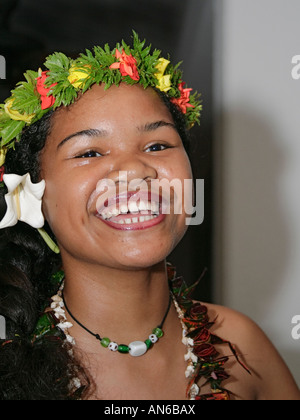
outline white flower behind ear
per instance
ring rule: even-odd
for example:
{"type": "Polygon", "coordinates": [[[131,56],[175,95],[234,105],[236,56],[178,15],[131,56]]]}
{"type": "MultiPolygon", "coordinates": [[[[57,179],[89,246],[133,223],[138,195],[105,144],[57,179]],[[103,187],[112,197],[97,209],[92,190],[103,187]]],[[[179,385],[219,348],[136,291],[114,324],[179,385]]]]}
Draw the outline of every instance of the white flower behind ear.
{"type": "Polygon", "coordinates": [[[22,176],[14,174],[7,174],[2,177],[8,189],[8,193],[4,196],[7,204],[7,211],[0,223],[0,229],[10,227],[16,225],[18,221],[24,222],[37,229],[44,226],[44,217],[42,213],[42,199],[45,189],[45,180],[35,184],[31,182],[31,178],[29,172],[26,175],[22,176]]]}

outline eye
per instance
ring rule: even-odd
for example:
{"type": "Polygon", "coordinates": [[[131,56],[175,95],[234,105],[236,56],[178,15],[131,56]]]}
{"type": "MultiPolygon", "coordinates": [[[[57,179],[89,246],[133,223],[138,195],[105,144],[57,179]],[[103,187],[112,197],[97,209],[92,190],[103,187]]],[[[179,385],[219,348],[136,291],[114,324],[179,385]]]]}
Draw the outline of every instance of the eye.
{"type": "Polygon", "coordinates": [[[80,154],[74,157],[79,158],[92,158],[101,157],[102,155],[100,153],[93,150],[89,150],[91,151],[88,151],[82,154],[80,154]]]}
{"type": "Polygon", "coordinates": [[[154,144],[150,146],[146,149],[146,152],[158,152],[171,148],[171,146],[166,145],[159,143],[155,143],[157,144],[154,144]]]}

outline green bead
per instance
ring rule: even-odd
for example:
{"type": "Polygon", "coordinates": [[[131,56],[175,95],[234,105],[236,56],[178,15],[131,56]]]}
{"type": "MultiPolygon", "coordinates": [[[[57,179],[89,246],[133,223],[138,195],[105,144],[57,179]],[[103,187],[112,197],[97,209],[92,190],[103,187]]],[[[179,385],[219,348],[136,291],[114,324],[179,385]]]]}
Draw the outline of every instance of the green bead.
{"type": "Polygon", "coordinates": [[[146,339],[148,340],[145,340],[145,344],[146,344],[148,350],[152,347],[152,343],[150,339],[146,339]]]}
{"type": "Polygon", "coordinates": [[[129,347],[126,345],[121,344],[121,345],[118,346],[118,351],[119,353],[123,353],[124,354],[129,353],[129,347]]]}
{"type": "Polygon", "coordinates": [[[152,333],[158,337],[159,338],[161,338],[164,334],[162,330],[163,329],[161,329],[157,327],[158,328],[153,329],[152,333]]]}
{"type": "Polygon", "coordinates": [[[109,338],[103,338],[100,343],[101,343],[102,346],[106,348],[108,347],[111,341],[109,338]]]}

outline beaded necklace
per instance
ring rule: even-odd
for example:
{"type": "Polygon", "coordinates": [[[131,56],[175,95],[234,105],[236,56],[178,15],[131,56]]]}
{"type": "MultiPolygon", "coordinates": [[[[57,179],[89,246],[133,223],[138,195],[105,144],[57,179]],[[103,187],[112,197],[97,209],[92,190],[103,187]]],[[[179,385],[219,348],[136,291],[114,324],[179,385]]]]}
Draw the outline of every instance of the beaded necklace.
{"type": "MultiPolygon", "coordinates": [[[[201,278],[193,285],[188,287],[182,278],[177,278],[175,268],[168,265],[168,275],[170,287],[170,299],[168,308],[161,326],[162,327],[170,308],[171,302],[175,305],[182,327],[182,342],[186,347],[187,351],[184,358],[187,363],[185,375],[189,380],[186,396],[190,400],[230,400],[230,392],[224,388],[222,384],[229,376],[224,367],[230,356],[221,356],[214,346],[219,345],[227,345],[238,363],[249,373],[248,368],[240,361],[239,357],[231,343],[217,336],[210,331],[215,322],[209,319],[207,307],[199,302],[195,302],[190,298],[201,278]],[[201,386],[210,384],[211,394],[201,395],[201,386]]],[[[64,272],[58,272],[56,277],[61,279],[61,285],[56,295],[51,298],[51,306],[46,308],[38,323],[32,338],[32,345],[48,335],[59,335],[63,333],[63,339],[74,347],[76,343],[68,331],[74,325],[67,321],[65,310],[66,306],[63,297],[64,279],[64,272]]],[[[79,378],[75,377],[70,380],[70,396],[80,397],[80,391],[84,389],[79,378]]],[[[69,355],[73,356],[72,348],[69,355]]],[[[157,330],[157,335],[162,334],[157,330]]]]}
{"type": "Polygon", "coordinates": [[[120,353],[125,354],[129,354],[134,357],[138,357],[144,355],[154,344],[158,342],[159,338],[163,337],[164,333],[163,330],[163,326],[168,315],[171,305],[172,301],[172,297],[170,292],[170,296],[167,310],[165,314],[161,323],[157,327],[152,330],[152,334],[144,341],[137,341],[131,342],[128,346],[124,344],[118,345],[116,342],[112,341],[107,337],[103,338],[98,334],[91,331],[79,321],[75,317],[71,312],[66,303],[64,296],[63,290],[61,290],[61,297],[65,308],[68,313],[73,320],[82,328],[97,339],[103,347],[108,349],[114,352],[118,351],[120,353]]]}

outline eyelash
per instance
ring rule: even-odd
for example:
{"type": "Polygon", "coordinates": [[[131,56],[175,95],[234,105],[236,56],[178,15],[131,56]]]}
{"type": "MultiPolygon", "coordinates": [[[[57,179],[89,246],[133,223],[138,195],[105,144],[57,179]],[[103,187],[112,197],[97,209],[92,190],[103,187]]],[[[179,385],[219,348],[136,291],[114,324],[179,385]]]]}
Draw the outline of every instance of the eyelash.
{"type": "MultiPolygon", "coordinates": [[[[86,158],[84,159],[91,158],[102,157],[102,155],[94,150],[90,150],[86,152],[75,156],[75,158],[86,158]]],[[[152,150],[152,152],[158,152],[166,150],[172,148],[172,146],[165,145],[160,143],[157,143],[150,146],[146,149],[146,151],[152,148],[159,146],[162,149],[158,150],[152,150]]]]}
{"type": "Polygon", "coordinates": [[[82,154],[78,154],[80,155],[75,156],[75,158],[89,158],[102,157],[102,155],[100,153],[93,150],[90,150],[82,154]],[[95,156],[88,156],[90,155],[94,155],[95,156]],[[99,155],[100,156],[97,156],[95,155],[99,155]]]}
{"type": "Polygon", "coordinates": [[[149,150],[151,148],[155,148],[153,147],[159,146],[163,148],[164,149],[159,150],[155,150],[152,152],[158,152],[166,150],[172,148],[172,146],[165,145],[160,143],[156,143],[152,145],[147,148],[146,150],[149,150]]]}

